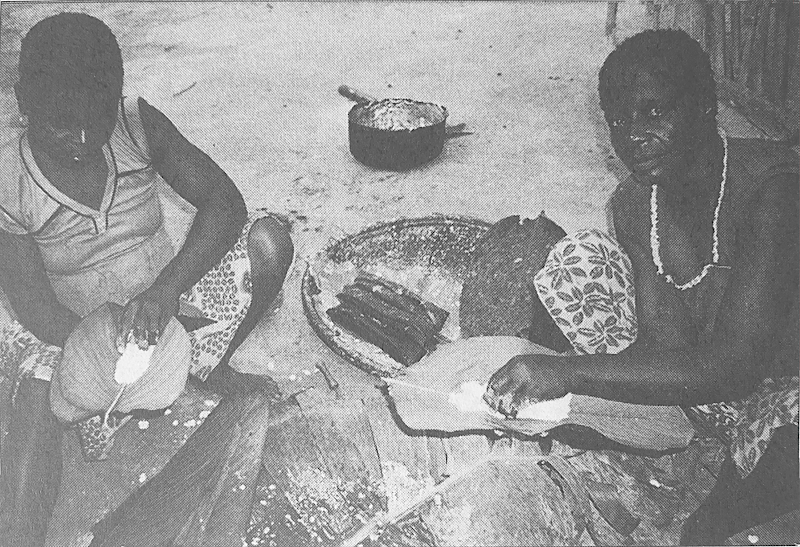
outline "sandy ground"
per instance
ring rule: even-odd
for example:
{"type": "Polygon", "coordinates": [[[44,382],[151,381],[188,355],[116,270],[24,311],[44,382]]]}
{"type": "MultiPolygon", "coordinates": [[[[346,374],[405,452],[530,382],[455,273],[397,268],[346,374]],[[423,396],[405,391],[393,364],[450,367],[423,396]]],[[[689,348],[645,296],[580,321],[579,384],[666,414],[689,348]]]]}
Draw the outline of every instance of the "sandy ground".
{"type": "MultiPolygon", "coordinates": [[[[439,212],[478,217],[493,221],[511,214],[533,217],[543,210],[568,232],[585,226],[606,226],[604,203],[624,172],[610,149],[597,98],[596,73],[612,46],[603,34],[606,5],[600,2],[559,4],[521,3],[275,3],[271,4],[207,3],[156,4],[2,5],[0,84],[4,143],[17,124],[12,90],[20,37],[37,19],[64,10],[88,12],[105,20],[118,35],[126,64],[126,94],[141,95],[167,114],[191,141],[211,155],[238,184],[250,208],[264,207],[291,217],[299,267],[286,283],[282,306],[259,326],[235,357],[242,369],[274,375],[288,393],[303,385],[288,378],[294,374],[323,389],[318,377],[298,373],[325,359],[347,393],[373,392],[366,376],[332,354],[313,334],[303,315],[298,286],[305,260],[319,252],[329,240],[381,220],[439,212]],[[374,170],[357,163],[348,151],[346,115],[351,104],[335,91],[343,82],[377,96],[409,97],[447,105],[451,123],[465,122],[475,134],[449,141],[441,158],[406,174],[374,170]]],[[[67,433],[65,478],[48,545],[69,546],[106,511],[116,506],[138,484],[141,473],[152,476],[192,429],[183,423],[203,408],[203,396],[190,393],[183,397],[175,413],[144,431],[131,426],[119,439],[112,462],[83,464],[74,435],[67,433]]],[[[642,6],[628,4],[619,9],[622,35],[641,29],[642,6]]],[[[167,208],[177,227],[173,236],[179,239],[191,213],[168,198],[167,208]]]]}

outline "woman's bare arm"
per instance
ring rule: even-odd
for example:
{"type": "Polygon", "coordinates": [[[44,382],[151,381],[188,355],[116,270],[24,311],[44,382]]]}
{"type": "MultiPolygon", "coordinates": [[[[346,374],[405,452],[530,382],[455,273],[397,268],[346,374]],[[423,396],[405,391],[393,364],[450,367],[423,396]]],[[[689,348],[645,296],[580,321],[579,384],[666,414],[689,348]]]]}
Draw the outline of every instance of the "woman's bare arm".
{"type": "Polygon", "coordinates": [[[155,169],[174,190],[197,209],[193,222],[182,247],[158,275],[152,286],[132,299],[126,306],[120,322],[120,342],[130,331],[142,347],[154,340],[177,310],[179,295],[189,289],[219,262],[236,242],[247,219],[247,213],[243,198],[233,182],[215,162],[186,139],[169,120],[166,116],[143,100],[139,99],[140,114],[155,169]]]}
{"type": "Polygon", "coordinates": [[[750,216],[737,233],[737,245],[731,279],[719,311],[712,342],[695,348],[656,352],[640,350],[634,347],[616,356],[591,356],[577,360],[567,383],[576,392],[638,403],[665,404],[696,404],[713,401],[734,399],[745,395],[764,377],[777,350],[776,341],[789,312],[789,306],[796,305],[800,256],[800,242],[798,238],[798,182],[788,177],[784,180],[772,180],[756,194],[749,207],[750,216]]]}
{"type": "Polygon", "coordinates": [[[247,211],[241,194],[231,179],[212,159],[187,140],[170,121],[166,116],[140,98],[140,111],[154,166],[167,183],[184,199],[193,205],[197,211],[183,246],[161,274],[158,280],[174,282],[182,292],[188,289],[220,261],[237,240],[247,219],[247,211]]]}
{"type": "Polygon", "coordinates": [[[557,357],[538,355],[526,355],[513,359],[490,379],[490,387],[496,395],[495,404],[505,411],[513,411],[523,400],[551,398],[571,392],[638,404],[677,405],[689,406],[711,402],[737,399],[747,395],[770,372],[769,367],[777,350],[776,341],[792,305],[797,305],[800,248],[797,181],[791,177],[766,183],[749,205],[750,216],[737,232],[737,245],[731,278],[717,317],[712,342],[697,346],[658,351],[635,345],[616,355],[590,355],[575,357],[557,357]]]}
{"type": "Polygon", "coordinates": [[[14,235],[0,230],[0,273],[0,283],[21,323],[39,339],[62,348],[67,338],[81,318],[59,302],[46,274],[41,254],[34,240],[28,235],[14,235]]]}

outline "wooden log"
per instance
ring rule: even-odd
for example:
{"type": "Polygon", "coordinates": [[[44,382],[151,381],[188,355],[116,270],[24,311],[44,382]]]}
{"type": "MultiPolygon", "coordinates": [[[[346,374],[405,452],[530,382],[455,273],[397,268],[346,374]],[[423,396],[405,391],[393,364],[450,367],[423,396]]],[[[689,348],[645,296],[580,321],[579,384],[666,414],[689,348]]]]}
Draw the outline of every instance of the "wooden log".
{"type": "Polygon", "coordinates": [[[616,41],[615,35],[617,27],[618,2],[609,2],[607,8],[606,20],[605,25],[605,37],[612,37],[612,42],[616,45],[615,41],[616,41]]]}
{"type": "Polygon", "coordinates": [[[647,27],[656,30],[660,28],[660,24],[661,6],[652,0],[646,0],[646,9],[647,27]]]}
{"type": "Polygon", "coordinates": [[[269,404],[250,410],[241,422],[242,426],[237,426],[235,438],[215,489],[214,495],[202,500],[194,514],[194,518],[184,527],[184,531],[176,539],[175,546],[194,546],[213,547],[227,545],[240,545],[248,523],[251,503],[258,473],[261,467],[261,457],[266,433],[269,422],[269,404]]]}
{"type": "Polygon", "coordinates": [[[734,8],[737,6],[730,4],[725,4],[723,8],[723,13],[725,16],[724,26],[725,32],[725,77],[733,80],[734,70],[738,61],[739,30],[737,21],[734,20],[738,18],[738,13],[734,8]]]}
{"type": "MultiPolygon", "coordinates": [[[[793,113],[793,118],[795,121],[800,120],[800,75],[800,6],[796,3],[791,3],[789,7],[789,13],[787,17],[787,24],[788,28],[787,35],[787,51],[792,54],[786,56],[786,88],[784,92],[784,98],[781,107],[793,113]]],[[[798,128],[796,124],[793,128],[793,133],[797,134],[798,128]]]]}
{"type": "Polygon", "coordinates": [[[731,30],[729,43],[731,47],[730,52],[730,58],[729,73],[728,77],[736,81],[741,71],[742,51],[741,30],[742,32],[741,15],[741,8],[740,4],[734,4],[729,6],[730,28],[731,30]]]}
{"type": "Polygon", "coordinates": [[[776,103],[776,97],[775,93],[778,86],[778,75],[776,71],[778,64],[776,61],[782,57],[782,52],[779,48],[778,39],[779,30],[778,15],[778,4],[773,5],[771,4],[768,8],[769,17],[767,41],[763,59],[763,69],[764,73],[763,90],[762,92],[767,99],[776,103]]]}
{"type": "Polygon", "coordinates": [[[445,472],[447,476],[452,476],[459,473],[473,464],[476,459],[487,456],[490,451],[488,439],[485,435],[468,435],[448,436],[444,440],[447,467],[445,472]]]}
{"type": "Polygon", "coordinates": [[[712,15],[713,49],[708,50],[712,53],[712,65],[717,77],[726,77],[725,55],[726,45],[725,4],[712,4],[712,15]]]}
{"type": "Polygon", "coordinates": [[[764,95],[767,83],[767,64],[770,53],[768,49],[769,30],[771,18],[772,6],[767,2],[762,2],[757,31],[758,33],[753,68],[755,73],[754,86],[749,86],[756,95],[764,95]]]}
{"type": "Polygon", "coordinates": [[[406,467],[411,477],[418,482],[434,481],[433,475],[438,472],[438,462],[446,459],[444,443],[429,443],[427,436],[414,432],[407,431],[400,421],[396,420],[389,406],[383,397],[364,399],[366,415],[370,423],[378,453],[382,466],[390,466],[400,464],[406,467]]]}
{"type": "Polygon", "coordinates": [[[249,500],[257,474],[260,450],[266,434],[270,403],[274,397],[273,387],[261,377],[242,375],[248,378],[241,383],[250,388],[225,397],[168,463],[161,472],[132,494],[115,510],[102,519],[94,528],[92,547],[146,547],[183,545],[195,547],[240,544],[249,513],[249,500]],[[223,490],[236,483],[236,496],[223,490]],[[244,483],[245,489],[237,488],[244,483]]]}
{"type": "Polygon", "coordinates": [[[684,0],[675,4],[675,17],[674,26],[683,30],[705,47],[704,30],[705,32],[705,19],[706,15],[705,8],[701,0],[684,0]]]}
{"type": "Polygon", "coordinates": [[[250,519],[245,537],[246,546],[265,546],[274,545],[300,547],[306,547],[314,544],[308,532],[302,523],[299,514],[289,501],[286,493],[262,464],[256,483],[255,493],[251,505],[250,519]]]}
{"type": "MultiPolygon", "coordinates": [[[[262,459],[264,467],[274,479],[277,486],[284,492],[313,541],[322,540],[323,544],[333,544],[341,534],[340,519],[337,509],[344,506],[344,499],[338,492],[329,488],[324,490],[326,502],[329,508],[325,514],[318,510],[319,500],[310,498],[301,486],[308,477],[322,477],[325,471],[325,464],[311,434],[307,423],[298,406],[291,406],[280,422],[272,424],[265,444],[262,459]],[[319,511],[316,515],[308,514],[312,510],[319,511]],[[313,515],[314,522],[309,522],[313,515]]],[[[278,544],[283,544],[283,538],[279,538],[278,544]]]]}
{"type": "Polygon", "coordinates": [[[340,485],[340,490],[346,501],[358,512],[358,516],[352,521],[353,526],[360,526],[361,522],[372,517],[379,511],[387,511],[386,497],[381,492],[379,485],[382,478],[382,471],[373,434],[361,400],[352,400],[320,403],[310,408],[303,408],[303,413],[316,446],[326,467],[328,475],[340,485]]]}

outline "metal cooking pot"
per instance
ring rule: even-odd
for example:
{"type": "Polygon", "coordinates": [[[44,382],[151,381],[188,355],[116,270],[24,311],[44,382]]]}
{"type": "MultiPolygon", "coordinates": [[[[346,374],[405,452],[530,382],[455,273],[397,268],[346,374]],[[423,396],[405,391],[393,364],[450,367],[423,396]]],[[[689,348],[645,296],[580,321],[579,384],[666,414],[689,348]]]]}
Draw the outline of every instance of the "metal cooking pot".
{"type": "Polygon", "coordinates": [[[464,131],[464,124],[452,127],[446,127],[447,109],[436,104],[400,98],[376,99],[342,84],[339,88],[339,93],[357,103],[348,113],[350,151],[357,160],[367,165],[381,169],[404,170],[418,166],[435,158],[442,152],[445,139],[470,133],[464,131]]]}

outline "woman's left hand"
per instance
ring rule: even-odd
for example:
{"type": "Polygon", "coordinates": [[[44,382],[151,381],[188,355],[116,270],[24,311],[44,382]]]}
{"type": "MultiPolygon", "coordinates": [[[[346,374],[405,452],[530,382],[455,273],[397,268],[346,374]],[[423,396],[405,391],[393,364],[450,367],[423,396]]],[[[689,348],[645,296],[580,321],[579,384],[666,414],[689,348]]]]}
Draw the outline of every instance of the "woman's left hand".
{"type": "Polygon", "coordinates": [[[562,372],[564,368],[558,367],[552,356],[540,355],[520,355],[512,358],[505,365],[492,375],[487,387],[487,391],[484,399],[493,408],[507,416],[514,417],[524,403],[560,398],[567,394],[568,390],[566,377],[562,372]]]}
{"type": "Polygon", "coordinates": [[[118,334],[116,342],[118,348],[123,348],[132,334],[133,340],[141,349],[145,349],[157,341],[170,319],[178,313],[180,292],[168,284],[156,281],[153,285],[129,301],[123,309],[119,323],[118,334]]]}

